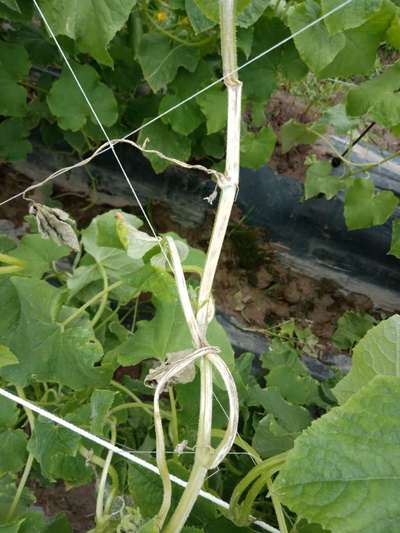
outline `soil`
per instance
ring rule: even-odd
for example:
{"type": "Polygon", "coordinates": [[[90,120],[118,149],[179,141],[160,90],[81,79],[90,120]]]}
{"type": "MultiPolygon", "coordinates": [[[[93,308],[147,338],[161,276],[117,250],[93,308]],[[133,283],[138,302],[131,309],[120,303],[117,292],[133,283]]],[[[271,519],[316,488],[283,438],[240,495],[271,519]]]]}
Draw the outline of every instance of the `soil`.
{"type": "Polygon", "coordinates": [[[47,517],[53,517],[62,512],[66,514],[72,527],[74,533],[85,533],[91,530],[95,526],[94,517],[94,513],[96,502],[95,488],[93,484],[83,486],[67,490],[64,484],[60,482],[43,488],[40,484],[35,482],[30,485],[34,492],[37,500],[36,504],[40,505],[47,517]]]}

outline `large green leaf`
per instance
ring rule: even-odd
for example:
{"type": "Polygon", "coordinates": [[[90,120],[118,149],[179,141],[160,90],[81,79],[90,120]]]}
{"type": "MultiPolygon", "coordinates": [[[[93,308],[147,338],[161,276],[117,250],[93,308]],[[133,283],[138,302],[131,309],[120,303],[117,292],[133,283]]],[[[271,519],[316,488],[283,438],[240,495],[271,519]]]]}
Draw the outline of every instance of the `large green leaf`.
{"type": "Polygon", "coordinates": [[[28,54],[24,47],[18,44],[8,43],[0,40],[0,90],[1,94],[0,109],[0,115],[16,117],[21,117],[25,115],[27,111],[27,93],[25,88],[17,83],[27,78],[30,70],[30,64],[28,54]]]}
{"type": "Polygon", "coordinates": [[[185,9],[188,17],[195,33],[200,33],[208,30],[215,26],[216,22],[211,20],[207,17],[204,14],[200,9],[194,0],[185,0],[185,9]]]}
{"type": "Polygon", "coordinates": [[[65,246],[61,246],[51,240],[47,240],[38,234],[30,234],[23,237],[19,243],[18,247],[12,251],[12,256],[16,257],[24,262],[24,268],[22,272],[24,276],[39,278],[44,274],[52,270],[52,263],[69,254],[70,250],[65,246]]]}
{"type": "Polygon", "coordinates": [[[33,381],[48,381],[70,386],[75,389],[105,385],[111,377],[112,368],[95,366],[103,357],[103,350],[95,336],[92,328],[86,319],[76,321],[65,327],[57,321],[60,313],[64,291],[51,286],[45,282],[32,279],[11,277],[11,284],[2,286],[8,305],[8,313],[0,317],[0,342],[10,347],[18,359],[19,364],[7,366],[0,369],[0,374],[11,382],[23,386],[33,381]]]}
{"type": "MultiPolygon", "coordinates": [[[[320,22],[294,38],[295,43],[301,57],[314,73],[318,73],[330,64],[345,45],[346,40],[344,35],[341,32],[336,35],[330,35],[324,23],[320,22]]],[[[306,26],[321,16],[320,5],[314,0],[307,0],[303,3],[297,4],[289,14],[288,20],[290,28],[293,33],[298,31],[306,26]]]]}
{"type": "MultiPolygon", "coordinates": [[[[0,476],[0,523],[4,523],[10,507],[13,501],[17,489],[16,484],[16,476],[12,474],[8,474],[0,476]]],[[[35,500],[33,495],[30,490],[25,487],[22,492],[21,497],[18,503],[14,517],[19,521],[20,518],[27,510],[35,500]]]]}
{"type": "Polygon", "coordinates": [[[333,533],[352,533],[366,531],[377,533],[397,533],[400,519],[400,509],[398,498],[400,487],[400,416],[398,407],[400,400],[400,377],[379,376],[364,387],[342,406],[334,409],[318,420],[298,438],[274,484],[272,489],[282,502],[301,517],[320,524],[333,533]]]}
{"type": "Polygon", "coordinates": [[[275,134],[272,128],[268,127],[264,127],[259,131],[255,133],[247,131],[244,134],[241,139],[241,144],[240,148],[241,152],[241,164],[245,167],[258,169],[265,165],[271,157],[275,148],[276,138],[275,134]]]}
{"type": "Polygon", "coordinates": [[[71,484],[80,484],[87,483],[91,480],[92,474],[91,468],[85,463],[85,459],[79,455],[78,451],[81,441],[81,437],[75,433],[52,422],[45,418],[39,417],[36,421],[34,432],[28,445],[28,449],[39,463],[44,476],[51,480],[62,479],[71,484]]]}
{"type": "Polygon", "coordinates": [[[347,113],[351,116],[361,116],[368,113],[372,119],[386,127],[392,127],[400,124],[400,94],[398,91],[399,87],[400,63],[398,62],[386,70],[381,75],[374,78],[363,83],[354,89],[350,90],[347,97],[347,113]]]}
{"type": "Polygon", "coordinates": [[[266,9],[270,4],[270,0],[250,0],[250,1],[239,14],[237,18],[237,25],[242,28],[246,29],[253,25],[263,14],[266,9]]]}
{"type": "MultiPolygon", "coordinates": [[[[325,19],[325,24],[331,34],[335,34],[349,29],[356,28],[365,23],[371,16],[382,8],[383,0],[356,0],[339,10],[338,10],[325,19]]],[[[338,0],[322,0],[322,13],[325,14],[338,6],[338,0]]]]}
{"type": "Polygon", "coordinates": [[[40,0],[39,4],[56,35],[65,35],[74,40],[81,51],[88,53],[99,62],[109,66],[113,66],[113,60],[107,49],[109,43],[126,22],[137,0],[40,0]]]}
{"type": "Polygon", "coordinates": [[[291,148],[300,144],[313,144],[318,138],[318,134],[311,130],[311,128],[315,129],[318,133],[322,134],[325,128],[323,125],[315,124],[306,124],[298,122],[294,119],[290,119],[281,127],[280,134],[282,146],[282,153],[287,153],[291,148]]]}
{"type": "MultiPolygon", "coordinates": [[[[376,54],[380,45],[385,39],[385,34],[390,24],[393,17],[392,8],[379,13],[371,18],[361,26],[344,32],[343,34],[346,39],[345,45],[332,62],[324,70],[320,72],[320,77],[349,77],[353,75],[365,75],[369,74],[374,70],[376,59],[376,54]]],[[[353,3],[354,6],[358,5],[353,3]]]]}
{"type": "MultiPolygon", "coordinates": [[[[47,97],[47,101],[50,109],[57,119],[58,124],[62,129],[76,131],[81,129],[91,120],[93,124],[97,124],[96,120],[92,114],[88,105],[69,70],[65,67],[59,79],[53,83],[52,87],[47,97]]],[[[118,109],[117,102],[111,89],[101,82],[99,75],[95,69],[89,65],[85,65],[73,64],[75,73],[93,106],[101,122],[105,126],[111,126],[117,121],[118,115],[118,109]]]]}
{"type": "Polygon", "coordinates": [[[159,33],[151,32],[144,35],[141,40],[138,51],[138,60],[141,66],[145,79],[155,93],[173,81],[180,67],[183,67],[190,72],[194,72],[198,64],[200,57],[199,49],[194,47],[186,47],[182,45],[174,45],[172,41],[167,37],[159,33]]]}
{"type": "Polygon", "coordinates": [[[394,315],[391,317],[381,322],[376,326],[371,328],[353,350],[352,367],[350,373],[341,380],[333,390],[340,403],[344,403],[349,397],[378,375],[400,376],[400,315],[394,315]]]}
{"type": "Polygon", "coordinates": [[[392,191],[386,191],[375,193],[374,183],[368,179],[360,178],[356,178],[348,189],[345,198],[344,213],[347,227],[352,230],[366,228],[377,225],[384,224],[392,214],[399,201],[392,191]]]}
{"type": "Polygon", "coordinates": [[[352,311],[346,311],[338,320],[336,329],[332,337],[333,344],[340,350],[347,350],[352,349],[355,344],[362,339],[369,329],[375,325],[376,323],[375,319],[369,314],[352,311]]]}
{"type": "Polygon", "coordinates": [[[17,0],[0,0],[2,4],[3,4],[9,8],[10,9],[15,11],[20,12],[20,9],[18,5],[17,0]]]}
{"type": "MultiPolygon", "coordinates": [[[[149,139],[147,148],[157,150],[165,155],[182,161],[186,161],[190,158],[191,150],[191,143],[189,138],[178,134],[159,120],[141,131],[138,138],[138,143],[143,144],[146,139],[149,139]]],[[[166,169],[171,164],[163,159],[154,154],[144,154],[150,161],[155,171],[159,173],[166,169]]]]}

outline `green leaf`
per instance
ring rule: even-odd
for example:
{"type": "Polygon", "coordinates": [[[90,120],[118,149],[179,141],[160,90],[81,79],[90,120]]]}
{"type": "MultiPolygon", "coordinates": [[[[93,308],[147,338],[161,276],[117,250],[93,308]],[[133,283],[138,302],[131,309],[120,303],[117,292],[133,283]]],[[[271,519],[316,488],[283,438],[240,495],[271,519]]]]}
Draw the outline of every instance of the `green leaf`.
{"type": "MultiPolygon", "coordinates": [[[[138,139],[139,144],[143,144],[146,139],[149,139],[147,148],[160,151],[162,154],[182,161],[186,161],[190,158],[191,150],[191,143],[189,137],[179,135],[160,121],[158,121],[150,125],[140,132],[138,139]]],[[[171,164],[155,154],[144,154],[146,158],[150,161],[156,173],[160,173],[171,164]]]]}
{"type": "Polygon", "coordinates": [[[245,97],[256,102],[261,102],[265,105],[266,102],[273,93],[277,87],[276,75],[274,70],[267,66],[254,62],[244,69],[240,73],[243,84],[243,89],[245,97]],[[263,79],[262,83],[259,82],[263,79]]]}
{"type": "Polygon", "coordinates": [[[300,123],[293,119],[291,119],[281,127],[280,134],[282,149],[282,153],[287,153],[291,148],[300,144],[313,144],[318,139],[318,135],[309,129],[312,128],[321,134],[326,128],[322,125],[311,123],[306,124],[300,123]]]}
{"type": "Polygon", "coordinates": [[[23,120],[17,118],[5,119],[0,124],[0,158],[11,161],[16,160],[23,160],[32,150],[32,146],[30,142],[26,140],[30,132],[30,130],[27,125],[23,120]]]}
{"type": "Polygon", "coordinates": [[[185,0],[185,10],[189,19],[193,29],[196,34],[204,32],[212,28],[216,25],[216,22],[209,19],[203,13],[199,8],[194,0],[185,0]]]}
{"type": "Polygon", "coordinates": [[[18,5],[17,0],[0,0],[0,2],[6,6],[10,9],[15,11],[20,12],[20,9],[18,5]]]}
{"type": "Polygon", "coordinates": [[[343,403],[352,395],[378,375],[400,376],[400,353],[399,349],[400,341],[400,315],[394,315],[391,317],[381,322],[376,326],[371,328],[353,350],[352,364],[352,368],[349,374],[340,381],[333,390],[340,403],[343,403]]]}
{"type": "Polygon", "coordinates": [[[355,29],[351,29],[343,33],[346,39],[345,45],[332,62],[324,69],[320,73],[320,77],[349,77],[353,75],[367,75],[374,71],[377,50],[385,37],[385,33],[393,16],[392,10],[390,10],[369,19],[369,21],[355,29]]]}
{"type": "Polygon", "coordinates": [[[343,135],[347,133],[351,130],[357,128],[359,124],[359,120],[355,118],[349,117],[346,112],[345,104],[341,103],[336,105],[325,110],[319,122],[324,125],[334,127],[336,133],[343,135]]]}
{"type": "Polygon", "coordinates": [[[56,35],[66,35],[75,41],[81,52],[88,53],[100,63],[111,66],[113,65],[113,60],[107,49],[108,45],[115,35],[125,24],[137,0],[101,0],[86,0],[82,2],[78,0],[40,0],[40,5],[49,23],[56,35]]]}
{"type": "MultiPolygon", "coordinates": [[[[346,40],[343,34],[330,35],[324,23],[320,22],[294,38],[294,42],[301,57],[311,70],[317,74],[330,64],[345,45],[346,40]]],[[[319,4],[313,0],[306,0],[301,4],[297,4],[289,14],[288,21],[292,33],[297,32],[321,16],[321,10],[319,4]]]]}
{"type": "Polygon", "coordinates": [[[400,258],[400,220],[397,219],[393,221],[392,228],[392,234],[391,245],[390,249],[388,253],[398,258],[400,258]]]}
{"type": "Polygon", "coordinates": [[[25,433],[19,429],[15,430],[9,429],[0,433],[0,476],[7,472],[14,473],[18,473],[24,467],[27,456],[26,448],[27,442],[27,438],[25,433]]]}
{"type": "Polygon", "coordinates": [[[395,195],[390,191],[385,191],[377,193],[374,192],[374,183],[368,179],[356,178],[346,192],[344,211],[346,223],[347,227],[351,230],[366,228],[378,225],[384,224],[392,214],[399,201],[395,195]]]}
{"type": "Polygon", "coordinates": [[[378,376],[356,394],[341,407],[335,408],[318,420],[297,439],[293,449],[273,485],[272,491],[282,502],[301,517],[320,524],[333,533],[352,533],[356,531],[395,532],[400,519],[400,510],[397,497],[400,486],[400,421],[398,407],[400,399],[400,381],[398,377],[378,376]]]}
{"type": "Polygon", "coordinates": [[[49,523],[43,532],[44,533],[72,533],[72,529],[69,523],[68,519],[64,513],[60,514],[49,523]]]}
{"type": "MultiPolygon", "coordinates": [[[[72,75],[68,69],[64,68],[59,79],[54,82],[47,97],[47,102],[51,111],[57,119],[58,124],[62,129],[76,131],[80,130],[87,124],[89,119],[93,124],[97,124],[85,99],[77,86],[75,81],[72,75]]],[[[75,73],[93,106],[101,122],[105,126],[112,126],[117,121],[118,115],[118,109],[117,102],[112,91],[100,81],[99,75],[95,69],[89,65],[82,65],[74,63],[73,66],[75,73]]]]}
{"type": "Polygon", "coordinates": [[[374,318],[369,314],[352,311],[346,311],[338,320],[336,329],[332,337],[332,341],[337,348],[341,350],[351,350],[355,344],[362,339],[369,329],[374,326],[376,322],[374,318]]]}
{"type": "MultiPolygon", "coordinates": [[[[16,486],[16,476],[11,474],[7,474],[0,477],[0,522],[4,523],[10,507],[13,501],[17,489],[16,486]]],[[[30,489],[24,488],[14,516],[18,519],[31,506],[35,499],[30,489]]]]}
{"type": "Polygon", "coordinates": [[[71,484],[77,485],[87,483],[91,480],[91,467],[85,464],[85,459],[77,453],[80,445],[81,437],[67,429],[56,424],[42,417],[38,417],[36,421],[35,428],[28,446],[29,451],[39,463],[44,476],[50,480],[62,479],[71,484]]]}
{"type": "MultiPolygon", "coordinates": [[[[6,346],[0,344],[0,368],[7,367],[5,366],[13,365],[18,363],[18,360],[14,353],[6,346]]],[[[0,422],[1,420],[1,414],[0,416],[0,422]]]]}
{"type": "Polygon", "coordinates": [[[175,46],[171,40],[167,37],[158,33],[149,32],[142,37],[138,50],[138,60],[141,66],[143,73],[145,79],[155,93],[173,81],[180,67],[182,67],[191,72],[195,71],[200,58],[200,53],[198,48],[192,47],[186,47],[179,44],[175,46]]]}
{"type": "Polygon", "coordinates": [[[305,375],[298,374],[294,369],[284,365],[274,367],[268,375],[267,380],[268,386],[277,388],[285,400],[293,404],[303,406],[313,404],[320,404],[319,387],[318,382],[309,375],[305,374],[305,375]]]}
{"type": "Polygon", "coordinates": [[[13,402],[6,398],[2,396],[0,399],[0,431],[9,428],[13,428],[16,424],[18,419],[19,411],[18,406],[13,402]]]}
{"type": "Polygon", "coordinates": [[[138,321],[136,333],[132,336],[120,347],[121,353],[118,359],[123,366],[134,365],[147,358],[154,358],[163,361],[167,353],[180,351],[192,347],[192,342],[191,337],[178,299],[173,302],[153,298],[153,304],[156,309],[155,317],[149,321],[138,321]],[[123,353],[127,354],[124,358],[123,353]]]}
{"type": "Polygon", "coordinates": [[[21,80],[28,78],[30,67],[29,57],[24,47],[18,44],[8,43],[0,40],[0,89],[2,97],[0,104],[0,115],[16,117],[24,117],[27,111],[27,93],[25,88],[18,84],[21,80]]]}
{"type": "Polygon", "coordinates": [[[392,21],[388,29],[386,34],[387,40],[391,46],[398,50],[400,49],[400,15],[395,15],[397,16],[393,17],[392,21]]]}
{"type": "Polygon", "coordinates": [[[226,91],[218,88],[212,88],[212,89],[202,94],[196,98],[196,100],[200,107],[202,112],[206,118],[207,126],[207,135],[218,132],[226,127],[227,119],[227,96],[226,91]]]}
{"type": "Polygon", "coordinates": [[[304,188],[305,200],[318,196],[321,193],[325,195],[328,200],[332,199],[337,193],[345,187],[346,183],[344,180],[332,175],[332,167],[330,161],[318,161],[308,166],[304,188]]]}
{"type": "MultiPolygon", "coordinates": [[[[348,29],[357,28],[366,22],[376,12],[382,9],[383,0],[357,0],[356,2],[352,2],[341,9],[333,13],[325,19],[325,24],[331,34],[339,33],[348,29]]],[[[337,0],[321,0],[322,10],[322,14],[325,14],[338,6],[337,0]]]]}
{"type": "Polygon", "coordinates": [[[237,25],[242,28],[248,28],[254,24],[263,14],[266,9],[270,4],[270,0],[250,0],[247,5],[239,15],[237,18],[237,25]]]}
{"type": "Polygon", "coordinates": [[[264,127],[259,131],[255,133],[248,131],[242,136],[240,149],[241,151],[241,164],[245,167],[257,169],[265,165],[271,157],[275,148],[276,138],[275,134],[272,128],[268,127],[264,127]]]}
{"type": "MultiPolygon", "coordinates": [[[[187,135],[193,132],[204,120],[198,105],[192,100],[181,106],[175,111],[171,112],[163,117],[162,120],[165,124],[170,125],[173,130],[179,134],[183,135],[187,135]]],[[[160,103],[159,113],[162,114],[168,109],[178,104],[182,100],[177,95],[169,94],[163,97],[160,103]]]]}
{"type": "MultiPolygon", "coordinates": [[[[203,14],[208,18],[213,21],[217,23],[219,22],[219,5],[213,0],[194,0],[196,4],[203,14]]],[[[235,7],[236,9],[236,15],[238,15],[250,4],[252,0],[237,0],[235,7]]]]}
{"type": "Polygon", "coordinates": [[[368,113],[371,119],[387,127],[393,127],[400,124],[400,94],[398,91],[399,87],[400,63],[395,63],[379,76],[363,83],[356,88],[349,91],[347,98],[346,107],[348,115],[353,116],[361,116],[368,113]]]}
{"type": "Polygon", "coordinates": [[[9,315],[5,317],[0,317],[0,342],[8,346],[18,358],[19,364],[0,368],[0,375],[12,383],[23,386],[33,381],[49,381],[69,386],[74,389],[101,386],[107,383],[111,376],[112,368],[93,365],[100,361],[103,355],[103,350],[88,321],[84,319],[70,324],[65,328],[57,321],[65,292],[52,286],[45,282],[21,277],[22,278],[11,278],[11,283],[8,287],[8,298],[10,302],[9,315]]]}
{"type": "Polygon", "coordinates": [[[31,235],[25,235],[21,240],[17,249],[13,250],[12,255],[25,263],[22,273],[25,276],[40,278],[47,272],[52,271],[52,263],[71,253],[68,247],[59,245],[53,241],[45,239],[40,234],[33,234],[31,235]]]}
{"type": "Polygon", "coordinates": [[[104,435],[104,427],[106,420],[107,415],[112,406],[115,397],[115,393],[109,390],[100,390],[98,389],[93,392],[91,397],[90,404],[91,413],[90,414],[91,421],[90,426],[90,431],[98,435],[104,435]]]}

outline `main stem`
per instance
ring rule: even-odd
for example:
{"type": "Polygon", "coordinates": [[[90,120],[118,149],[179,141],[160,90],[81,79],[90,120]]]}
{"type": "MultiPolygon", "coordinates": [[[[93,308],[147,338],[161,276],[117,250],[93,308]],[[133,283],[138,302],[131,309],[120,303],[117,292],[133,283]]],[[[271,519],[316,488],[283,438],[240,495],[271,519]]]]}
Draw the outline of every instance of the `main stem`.
{"type": "MultiPolygon", "coordinates": [[[[235,0],[220,0],[221,47],[225,80],[228,98],[228,116],[225,177],[227,182],[223,185],[204,270],[200,286],[197,319],[202,336],[206,337],[209,316],[208,309],[211,303],[211,293],[215,274],[239,183],[240,153],[241,97],[241,84],[234,72],[237,66],[236,49],[235,16],[235,0]]],[[[165,533],[178,533],[183,527],[190,513],[202,487],[210,465],[211,457],[212,410],[213,400],[213,377],[212,366],[206,355],[200,361],[201,391],[199,421],[194,463],[187,486],[175,511],[165,529],[165,533]]]]}

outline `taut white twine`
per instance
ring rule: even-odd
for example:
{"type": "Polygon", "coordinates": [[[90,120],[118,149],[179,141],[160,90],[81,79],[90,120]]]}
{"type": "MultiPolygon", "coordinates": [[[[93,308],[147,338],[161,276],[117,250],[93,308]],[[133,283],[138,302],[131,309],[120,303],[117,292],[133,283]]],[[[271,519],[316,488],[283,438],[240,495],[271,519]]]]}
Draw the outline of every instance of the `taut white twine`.
{"type": "MultiPolygon", "coordinates": [[[[150,463],[138,457],[131,453],[120,448],[106,440],[99,437],[67,421],[27,400],[20,397],[0,387],[0,395],[10,400],[63,427],[107,449],[131,462],[136,464],[159,475],[159,471],[157,467],[150,463]]],[[[201,490],[199,495],[208,500],[216,505],[225,509],[229,509],[229,504],[223,500],[214,496],[214,495],[205,491],[201,490]]],[[[263,529],[272,533],[280,533],[279,530],[259,520],[254,520],[253,523],[263,529]]],[[[170,475],[171,481],[182,487],[186,487],[187,482],[171,474],[170,475]]]]}

